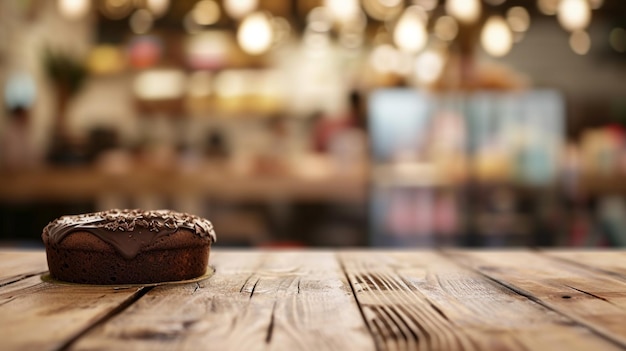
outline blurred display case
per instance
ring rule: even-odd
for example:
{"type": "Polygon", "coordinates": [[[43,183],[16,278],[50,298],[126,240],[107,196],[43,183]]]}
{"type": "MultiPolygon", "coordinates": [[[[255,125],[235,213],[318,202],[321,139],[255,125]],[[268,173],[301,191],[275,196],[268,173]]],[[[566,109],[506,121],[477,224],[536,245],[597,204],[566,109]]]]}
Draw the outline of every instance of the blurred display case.
{"type": "Polygon", "coordinates": [[[429,93],[405,89],[376,90],[369,98],[372,164],[369,243],[376,246],[437,246],[460,245],[498,246],[509,245],[552,245],[560,234],[558,218],[560,155],[565,133],[565,105],[561,94],[548,90],[512,92],[429,93]]]}

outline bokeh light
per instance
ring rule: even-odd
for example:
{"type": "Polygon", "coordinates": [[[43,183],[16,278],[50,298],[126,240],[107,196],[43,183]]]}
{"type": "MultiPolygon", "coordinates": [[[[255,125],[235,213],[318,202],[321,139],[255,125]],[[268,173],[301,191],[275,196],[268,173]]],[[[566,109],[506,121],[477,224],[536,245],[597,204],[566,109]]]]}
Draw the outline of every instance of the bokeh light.
{"type": "Polygon", "coordinates": [[[417,56],[414,66],[414,73],[417,81],[423,84],[432,84],[440,77],[444,69],[445,61],[442,54],[433,50],[427,50],[417,56]]]}
{"type": "Polygon", "coordinates": [[[425,10],[428,11],[432,11],[437,7],[439,0],[413,0],[413,4],[421,7],[425,10]]]}
{"type": "Polygon", "coordinates": [[[160,17],[164,15],[168,10],[170,6],[170,0],[146,0],[146,7],[151,13],[154,17],[160,17]]]}
{"type": "Polygon", "coordinates": [[[240,19],[244,17],[250,13],[256,10],[258,6],[258,0],[224,0],[223,4],[225,12],[231,17],[236,19],[240,19]]]}
{"type": "Polygon", "coordinates": [[[412,6],[407,8],[398,21],[393,32],[393,39],[395,44],[401,49],[407,52],[415,53],[421,50],[425,45],[427,41],[427,35],[424,20],[424,10],[420,7],[416,6],[412,6]]]}
{"type": "Polygon", "coordinates": [[[273,34],[270,19],[266,13],[262,12],[256,12],[249,15],[244,19],[239,28],[237,34],[237,40],[242,49],[246,52],[253,55],[258,55],[263,53],[269,49],[273,40],[273,34]]]}
{"type": "Polygon", "coordinates": [[[446,13],[454,17],[461,22],[466,23],[472,23],[476,22],[479,18],[481,13],[481,4],[480,0],[446,0],[445,7],[446,13]]]}
{"type": "Polygon", "coordinates": [[[569,31],[584,29],[589,25],[591,18],[591,10],[587,1],[588,0],[561,0],[558,7],[557,16],[559,22],[563,28],[569,31]]]}
{"type": "Polygon", "coordinates": [[[483,47],[487,53],[495,57],[501,57],[507,54],[511,50],[513,42],[513,36],[505,20],[499,16],[492,16],[487,21],[481,33],[481,42],[483,47]]]}
{"type": "Polygon", "coordinates": [[[394,17],[401,13],[403,6],[402,1],[394,1],[392,2],[388,1],[382,2],[378,0],[363,0],[362,5],[365,12],[372,18],[376,20],[381,20],[383,21],[394,17]]]}
{"type": "Polygon", "coordinates": [[[60,13],[66,18],[72,20],[78,19],[84,17],[90,10],[91,4],[91,0],[57,0],[57,7],[60,13]]]}
{"type": "Polygon", "coordinates": [[[219,20],[220,16],[220,9],[218,5],[215,1],[211,0],[200,0],[194,7],[192,11],[192,16],[195,22],[201,25],[205,26],[215,24],[219,20]]]}
{"type": "Polygon", "coordinates": [[[609,42],[612,48],[616,51],[620,53],[626,52],[626,29],[619,27],[617,27],[612,29],[609,35],[609,42]]]}
{"type": "Polygon", "coordinates": [[[115,20],[123,18],[129,15],[133,8],[133,0],[104,0],[99,2],[99,8],[105,17],[115,20]]]}
{"type": "Polygon", "coordinates": [[[434,32],[437,37],[442,40],[447,41],[451,41],[455,39],[458,33],[458,25],[456,21],[453,17],[449,16],[440,16],[436,21],[434,27],[434,32]]]}
{"type": "Polygon", "coordinates": [[[591,40],[588,33],[583,30],[579,30],[572,32],[569,41],[570,46],[576,54],[583,55],[587,54],[590,49],[591,45],[591,40]]]}
{"type": "Polygon", "coordinates": [[[147,70],[138,74],[135,79],[133,85],[133,91],[138,98],[144,100],[163,100],[179,98],[184,95],[186,84],[186,77],[183,71],[175,69],[156,69],[154,70],[147,70]]]}
{"type": "Polygon", "coordinates": [[[328,10],[331,15],[335,21],[340,22],[350,21],[350,20],[359,15],[360,9],[358,0],[324,0],[324,5],[328,10]]]}
{"type": "Polygon", "coordinates": [[[148,32],[152,29],[154,18],[151,12],[147,10],[143,9],[138,9],[140,10],[135,11],[131,17],[129,22],[131,30],[136,34],[143,34],[148,32]]]}
{"type": "Polygon", "coordinates": [[[507,11],[506,15],[506,19],[511,29],[515,32],[523,32],[527,31],[530,25],[530,16],[528,12],[524,7],[518,6],[514,6],[507,11]]]}
{"type": "Polygon", "coordinates": [[[559,4],[559,0],[537,0],[537,6],[540,12],[546,15],[556,15],[559,4]]]}
{"type": "Polygon", "coordinates": [[[307,16],[307,20],[309,28],[315,31],[320,32],[324,32],[329,31],[332,27],[332,18],[326,7],[316,7],[311,10],[307,16]]]}

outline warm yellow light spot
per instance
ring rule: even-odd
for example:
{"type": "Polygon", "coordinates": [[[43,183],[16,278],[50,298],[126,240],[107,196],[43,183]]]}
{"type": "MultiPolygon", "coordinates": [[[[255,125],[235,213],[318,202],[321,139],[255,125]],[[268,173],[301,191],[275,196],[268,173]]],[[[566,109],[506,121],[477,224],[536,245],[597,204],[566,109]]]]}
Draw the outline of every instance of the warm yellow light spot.
{"type": "Polygon", "coordinates": [[[258,4],[258,0],[227,0],[223,2],[224,6],[224,11],[231,17],[237,19],[242,18],[257,9],[258,4]]]}
{"type": "Polygon", "coordinates": [[[215,1],[211,0],[204,0],[197,2],[192,11],[193,20],[197,23],[201,25],[211,25],[215,23],[219,20],[220,16],[220,10],[218,5],[215,1]]]}
{"type": "Polygon", "coordinates": [[[151,13],[154,17],[159,17],[165,14],[169,8],[170,2],[169,0],[146,0],[146,6],[147,8],[151,13]]]}
{"type": "Polygon", "coordinates": [[[139,9],[133,14],[130,19],[130,26],[132,31],[136,34],[143,34],[148,32],[152,29],[154,19],[150,11],[143,9],[139,9]]]}
{"type": "Polygon", "coordinates": [[[538,0],[537,5],[539,9],[539,11],[546,15],[554,15],[557,13],[557,9],[559,4],[559,0],[538,0]]]}
{"type": "Polygon", "coordinates": [[[89,12],[90,8],[91,0],[58,0],[57,5],[59,11],[65,18],[75,20],[83,17],[89,12]]]}
{"type": "Polygon", "coordinates": [[[585,29],[589,25],[591,18],[591,10],[587,1],[588,0],[561,0],[558,7],[557,14],[557,18],[562,27],[567,30],[572,31],[585,29]]]}
{"type": "Polygon", "coordinates": [[[461,22],[466,23],[472,23],[478,20],[480,16],[481,12],[481,5],[480,0],[447,0],[445,7],[446,13],[454,17],[461,22]]]}
{"type": "Polygon", "coordinates": [[[324,5],[328,10],[331,16],[338,22],[344,22],[349,21],[358,15],[360,11],[360,6],[358,0],[324,0],[324,5]]]}
{"type": "Polygon", "coordinates": [[[569,42],[570,46],[574,52],[580,55],[584,55],[588,53],[591,45],[591,40],[588,34],[583,30],[577,30],[571,34],[569,42]]]}
{"type": "Polygon", "coordinates": [[[133,90],[136,96],[144,100],[162,100],[179,98],[184,94],[186,83],[186,77],[182,71],[173,69],[162,69],[160,70],[155,70],[145,71],[137,75],[133,83],[133,90]]]}
{"type": "Polygon", "coordinates": [[[111,19],[120,19],[126,16],[130,13],[133,8],[132,0],[105,0],[100,2],[100,6],[99,7],[104,16],[111,19]]]}
{"type": "Polygon", "coordinates": [[[247,16],[241,24],[237,33],[237,39],[240,46],[247,53],[254,55],[258,55],[267,51],[271,46],[273,39],[273,34],[269,16],[262,12],[256,12],[247,16]]]}
{"type": "Polygon", "coordinates": [[[416,6],[412,6],[407,8],[398,21],[394,29],[393,36],[393,40],[397,47],[406,52],[415,53],[421,50],[425,45],[427,41],[427,35],[424,18],[424,10],[420,7],[416,6]]]}
{"type": "Polygon", "coordinates": [[[487,21],[481,33],[481,44],[487,53],[495,57],[501,57],[507,54],[511,50],[513,42],[513,37],[511,32],[504,19],[499,16],[492,16],[487,21]]]}
{"type": "Polygon", "coordinates": [[[418,56],[415,61],[414,68],[414,73],[418,82],[425,84],[432,84],[441,76],[445,64],[444,57],[436,51],[428,50],[418,56]]]}
{"type": "Polygon", "coordinates": [[[434,30],[435,35],[440,39],[446,41],[450,41],[455,39],[458,33],[458,25],[456,21],[453,17],[449,16],[440,16],[435,23],[434,30]]]}
{"type": "Polygon", "coordinates": [[[509,9],[507,13],[506,19],[511,29],[515,32],[523,32],[527,31],[530,25],[530,16],[527,10],[523,7],[519,6],[516,6],[509,9]]]}

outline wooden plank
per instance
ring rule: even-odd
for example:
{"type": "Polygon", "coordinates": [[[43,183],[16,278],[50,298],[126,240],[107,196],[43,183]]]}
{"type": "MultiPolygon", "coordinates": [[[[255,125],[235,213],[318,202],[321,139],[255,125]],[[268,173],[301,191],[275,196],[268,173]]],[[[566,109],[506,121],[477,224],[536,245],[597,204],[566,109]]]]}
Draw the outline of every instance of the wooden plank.
{"type": "Polygon", "coordinates": [[[572,320],[556,314],[480,275],[462,267],[433,252],[400,251],[388,252],[365,251],[340,253],[340,259],[346,270],[359,302],[377,342],[378,349],[403,350],[522,350],[536,349],[557,350],[619,349],[609,342],[574,324],[572,320]]]}
{"type": "Polygon", "coordinates": [[[543,251],[543,250],[538,253],[554,258],[566,261],[571,264],[578,265],[584,268],[610,275],[615,278],[626,281],[626,251],[622,250],[578,250],[574,251],[570,250],[555,250],[543,251]]]}
{"type": "Polygon", "coordinates": [[[257,251],[235,252],[216,251],[210,259],[216,270],[215,276],[199,284],[155,288],[127,310],[86,335],[74,345],[76,349],[163,350],[234,349],[259,350],[304,349],[344,350],[349,349],[372,350],[374,346],[345,277],[333,254],[329,252],[269,252],[257,251]]]}
{"type": "Polygon", "coordinates": [[[601,274],[535,253],[526,251],[447,251],[446,255],[470,267],[501,284],[558,313],[571,319],[619,345],[626,348],[626,329],[623,324],[626,319],[626,283],[606,275],[601,274]]]}
{"type": "Polygon", "coordinates": [[[44,272],[48,270],[45,254],[41,251],[0,251],[0,286],[2,286],[4,281],[17,276],[27,276],[44,272]]]}
{"type": "Polygon", "coordinates": [[[269,318],[263,318],[262,325],[260,319],[248,325],[241,323],[242,316],[250,302],[250,292],[244,291],[244,287],[262,263],[264,255],[258,252],[250,252],[245,254],[234,252],[212,252],[209,262],[217,270],[210,279],[194,284],[157,287],[121,314],[112,319],[107,323],[89,333],[72,345],[73,349],[99,349],[136,350],[183,349],[192,347],[194,341],[203,342],[203,348],[219,349],[240,339],[244,344],[256,334],[264,334],[269,318]]]}
{"type": "Polygon", "coordinates": [[[128,289],[118,290],[108,287],[93,287],[74,285],[64,285],[45,282],[41,280],[40,275],[35,275],[0,288],[0,338],[3,350],[52,350],[60,348],[68,341],[79,335],[92,325],[107,317],[117,309],[133,300],[141,291],[137,289],[128,289]]]}

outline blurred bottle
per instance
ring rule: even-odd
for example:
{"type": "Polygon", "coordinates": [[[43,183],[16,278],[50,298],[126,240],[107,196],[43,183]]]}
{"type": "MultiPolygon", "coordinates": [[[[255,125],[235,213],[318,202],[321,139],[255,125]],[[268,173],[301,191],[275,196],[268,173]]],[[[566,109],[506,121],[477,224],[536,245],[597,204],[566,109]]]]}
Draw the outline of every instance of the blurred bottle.
{"type": "Polygon", "coordinates": [[[2,169],[11,171],[32,168],[36,166],[40,163],[40,156],[34,144],[30,134],[30,111],[21,106],[15,106],[8,112],[9,120],[3,129],[0,138],[0,164],[2,169]]]}

